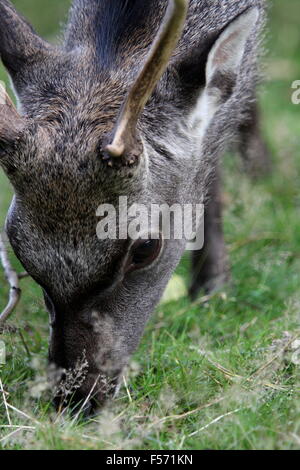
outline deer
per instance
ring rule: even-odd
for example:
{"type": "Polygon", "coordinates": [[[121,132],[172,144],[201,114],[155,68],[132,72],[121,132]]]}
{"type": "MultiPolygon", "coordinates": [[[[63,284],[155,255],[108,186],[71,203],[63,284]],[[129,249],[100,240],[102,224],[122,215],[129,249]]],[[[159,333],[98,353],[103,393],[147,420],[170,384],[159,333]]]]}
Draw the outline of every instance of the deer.
{"type": "MultiPolygon", "coordinates": [[[[84,403],[87,414],[94,413],[117,393],[124,369],[137,349],[145,327],[186,249],[187,239],[165,239],[160,235],[132,239],[99,240],[96,233],[98,206],[106,203],[117,205],[120,196],[126,196],[130,204],[171,204],[204,203],[205,246],[192,252],[190,295],[194,300],[201,292],[212,293],[230,280],[230,270],[222,226],[222,208],[220,162],[225,150],[235,142],[246,166],[261,175],[269,165],[267,148],[261,133],[256,91],[260,79],[259,64],[261,41],[267,14],[264,0],[73,0],[62,40],[54,45],[41,38],[8,0],[0,0],[0,55],[11,81],[18,103],[17,109],[6,93],[0,116],[0,165],[14,188],[14,196],[6,218],[5,229],[14,253],[26,271],[42,289],[50,325],[49,363],[59,372],[57,380],[61,384],[66,376],[84,356],[85,377],[63,406],[75,408],[84,403]]],[[[62,405],[62,393],[57,392],[54,400],[57,407],[62,405]]]]}

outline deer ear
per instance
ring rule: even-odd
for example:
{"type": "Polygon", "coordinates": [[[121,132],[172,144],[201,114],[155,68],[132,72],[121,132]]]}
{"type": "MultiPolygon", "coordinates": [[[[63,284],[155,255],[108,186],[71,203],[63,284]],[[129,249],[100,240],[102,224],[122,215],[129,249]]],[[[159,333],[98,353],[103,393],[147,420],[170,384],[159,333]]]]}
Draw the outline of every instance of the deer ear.
{"type": "Polygon", "coordinates": [[[208,85],[211,79],[219,72],[232,74],[236,75],[239,71],[245,51],[247,41],[259,17],[259,12],[258,8],[251,8],[237,18],[225,29],[216,42],[209,55],[206,70],[206,81],[208,85]]]}
{"type": "Polygon", "coordinates": [[[0,56],[5,66],[12,77],[16,74],[22,73],[22,68],[29,63],[31,64],[37,61],[42,57],[49,53],[51,46],[37,35],[29,24],[15,9],[8,0],[0,0],[0,56]]]}
{"type": "Polygon", "coordinates": [[[26,120],[20,116],[13,103],[6,92],[4,87],[0,82],[0,163],[5,169],[7,166],[9,155],[5,152],[6,148],[15,143],[22,134],[25,129],[26,125],[26,120]]]}
{"type": "Polygon", "coordinates": [[[192,114],[192,121],[194,126],[201,122],[205,122],[206,127],[207,126],[219,107],[230,98],[234,89],[246,49],[247,42],[259,18],[259,11],[257,7],[249,9],[238,17],[222,32],[209,53],[206,68],[206,85],[198,101],[196,108],[192,114]]]}

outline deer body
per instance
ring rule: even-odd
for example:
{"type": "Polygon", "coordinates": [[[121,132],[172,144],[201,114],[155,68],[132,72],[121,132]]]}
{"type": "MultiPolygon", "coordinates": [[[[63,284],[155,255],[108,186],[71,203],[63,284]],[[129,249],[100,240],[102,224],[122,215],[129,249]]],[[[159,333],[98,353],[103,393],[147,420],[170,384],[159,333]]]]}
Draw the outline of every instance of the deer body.
{"type": "Polygon", "coordinates": [[[96,235],[97,209],[103,203],[117,205],[119,197],[127,195],[129,204],[183,204],[207,201],[210,193],[212,198],[207,221],[208,247],[194,255],[194,273],[191,294],[195,296],[201,287],[215,288],[215,280],[227,276],[227,266],[220,224],[220,205],[216,180],[217,161],[225,147],[251,115],[257,79],[257,56],[260,32],[265,20],[264,0],[170,0],[74,0],[63,43],[56,47],[40,39],[7,0],[0,0],[0,54],[12,80],[19,102],[18,112],[7,104],[0,120],[0,163],[13,185],[15,196],[7,218],[6,229],[15,253],[28,272],[43,289],[51,324],[50,361],[63,370],[73,368],[83,353],[88,363],[88,376],[76,394],[75,400],[84,400],[95,383],[93,406],[101,404],[115,389],[123,369],[138,344],[146,322],[159,300],[185,249],[186,240],[169,240],[138,245],[130,240],[99,240],[96,235]],[[202,262],[202,276],[198,270],[202,262]]]}

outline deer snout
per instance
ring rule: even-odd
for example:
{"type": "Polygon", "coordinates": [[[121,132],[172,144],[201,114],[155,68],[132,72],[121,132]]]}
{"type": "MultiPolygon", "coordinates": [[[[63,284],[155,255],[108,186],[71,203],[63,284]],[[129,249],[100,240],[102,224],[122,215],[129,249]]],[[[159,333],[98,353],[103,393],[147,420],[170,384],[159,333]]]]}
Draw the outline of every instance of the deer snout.
{"type": "Polygon", "coordinates": [[[54,395],[54,402],[56,409],[60,412],[67,407],[71,413],[79,413],[86,417],[93,415],[96,411],[101,409],[108,399],[112,398],[115,395],[118,388],[119,379],[122,371],[116,372],[114,376],[110,376],[103,371],[90,371],[86,365],[85,361],[77,363],[75,368],[69,370],[58,368],[54,364],[50,365],[54,395]]]}
{"type": "Polygon", "coordinates": [[[107,401],[108,400],[113,397],[117,388],[118,379],[114,380],[102,374],[98,374],[98,376],[91,374],[86,379],[85,383],[79,388],[72,393],[66,395],[63,390],[54,397],[54,403],[58,412],[59,411],[68,408],[72,414],[77,413],[87,417],[93,415],[102,408],[107,401]]]}
{"type": "Polygon", "coordinates": [[[96,311],[83,315],[87,311],[81,312],[61,310],[56,309],[52,324],[49,351],[50,375],[56,408],[59,410],[67,407],[71,410],[81,410],[84,414],[89,415],[97,409],[101,408],[106,401],[114,396],[118,388],[118,384],[124,368],[127,364],[129,355],[126,347],[126,343],[113,318],[96,311]]]}
{"type": "Polygon", "coordinates": [[[123,368],[117,345],[108,334],[107,329],[104,335],[97,334],[89,328],[85,331],[83,327],[76,329],[64,328],[61,324],[59,328],[54,327],[52,332],[49,353],[49,380],[53,389],[54,403],[58,411],[68,407],[71,412],[81,413],[87,417],[103,406],[108,399],[112,398],[116,393],[123,368]]]}

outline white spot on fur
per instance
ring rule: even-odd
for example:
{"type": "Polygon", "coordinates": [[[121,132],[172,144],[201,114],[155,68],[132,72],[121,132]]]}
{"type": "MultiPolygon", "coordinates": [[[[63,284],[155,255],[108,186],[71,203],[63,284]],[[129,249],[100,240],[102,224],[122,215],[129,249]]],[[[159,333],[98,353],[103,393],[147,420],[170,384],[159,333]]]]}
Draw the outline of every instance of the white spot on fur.
{"type": "Polygon", "coordinates": [[[247,41],[259,17],[259,12],[257,8],[252,8],[244,14],[240,16],[227,27],[213,47],[209,55],[206,70],[206,87],[201,93],[195,107],[189,117],[189,127],[198,140],[198,144],[201,145],[206,132],[216,113],[222,104],[221,91],[215,87],[213,88],[209,85],[212,78],[219,72],[237,74],[244,55],[247,41]]]}
{"type": "Polygon", "coordinates": [[[110,377],[113,377],[116,370],[120,370],[124,368],[128,362],[128,358],[126,354],[124,354],[124,338],[118,331],[112,318],[107,315],[101,315],[95,311],[92,314],[92,319],[93,329],[99,338],[95,353],[95,361],[100,370],[105,373],[110,377]]]}

